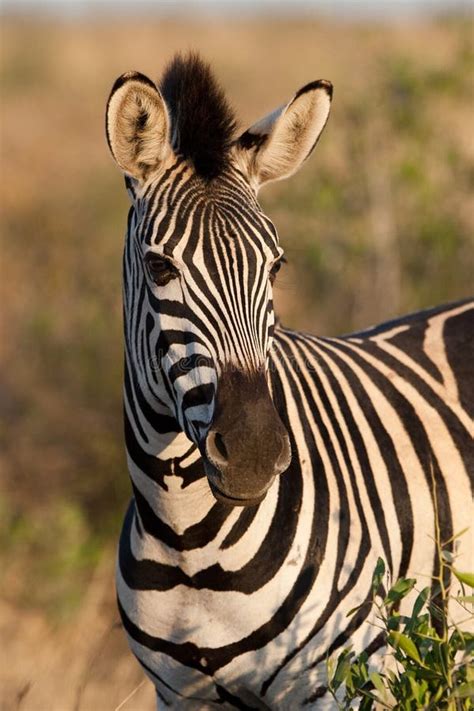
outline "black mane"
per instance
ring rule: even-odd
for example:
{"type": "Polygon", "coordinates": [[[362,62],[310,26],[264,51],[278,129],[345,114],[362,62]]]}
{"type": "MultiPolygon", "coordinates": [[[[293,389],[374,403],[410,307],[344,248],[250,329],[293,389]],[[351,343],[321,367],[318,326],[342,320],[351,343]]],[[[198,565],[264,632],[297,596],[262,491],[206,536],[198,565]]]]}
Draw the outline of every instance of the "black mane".
{"type": "Polygon", "coordinates": [[[210,67],[195,53],[190,53],[186,56],[176,55],[166,69],[160,83],[160,89],[171,115],[171,127],[174,149],[185,158],[192,161],[197,173],[207,179],[211,179],[220,173],[226,166],[229,152],[236,126],[235,116],[226,99],[223,91],[212,74],[210,67]]]}

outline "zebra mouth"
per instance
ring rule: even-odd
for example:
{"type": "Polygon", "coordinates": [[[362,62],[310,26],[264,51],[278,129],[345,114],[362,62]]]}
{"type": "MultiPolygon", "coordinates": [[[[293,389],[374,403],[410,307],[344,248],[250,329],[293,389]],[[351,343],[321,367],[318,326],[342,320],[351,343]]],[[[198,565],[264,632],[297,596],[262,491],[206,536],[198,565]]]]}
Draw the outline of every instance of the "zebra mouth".
{"type": "Polygon", "coordinates": [[[204,461],[204,466],[210,488],[215,498],[220,502],[230,506],[234,506],[249,507],[258,505],[265,497],[269,486],[257,496],[249,497],[238,497],[227,494],[215,483],[215,480],[219,474],[219,470],[206,458],[204,461]]]}
{"type": "Polygon", "coordinates": [[[211,490],[216,499],[220,502],[235,507],[239,506],[242,507],[247,507],[256,506],[263,501],[266,495],[266,492],[256,498],[243,498],[230,496],[221,491],[212,481],[208,479],[211,490]]]}

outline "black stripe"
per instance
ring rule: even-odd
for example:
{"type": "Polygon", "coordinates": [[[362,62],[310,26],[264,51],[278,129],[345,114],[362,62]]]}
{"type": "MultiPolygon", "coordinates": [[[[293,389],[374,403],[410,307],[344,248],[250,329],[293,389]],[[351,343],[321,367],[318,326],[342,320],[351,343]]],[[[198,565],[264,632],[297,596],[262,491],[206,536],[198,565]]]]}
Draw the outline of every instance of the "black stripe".
{"type": "Polygon", "coordinates": [[[229,704],[234,708],[239,709],[243,711],[258,711],[261,706],[257,707],[253,706],[249,706],[242,701],[237,697],[229,692],[222,686],[215,683],[215,687],[218,694],[221,700],[229,704]]]}
{"type": "MultiPolygon", "coordinates": [[[[162,460],[158,457],[145,453],[138,443],[134,432],[126,413],[124,415],[124,429],[127,452],[130,458],[137,468],[154,481],[161,486],[164,490],[168,489],[164,479],[165,476],[169,476],[172,472],[172,459],[162,460]]],[[[163,429],[161,424],[156,432],[173,432],[176,425],[168,427],[170,429],[163,429]]],[[[162,418],[157,416],[157,421],[162,422],[162,418]]],[[[166,422],[171,418],[164,418],[166,422]]]]}
{"type": "Polygon", "coordinates": [[[444,327],[444,339],[446,347],[446,356],[455,376],[461,404],[470,417],[474,418],[474,379],[471,375],[474,361],[474,309],[469,310],[448,319],[444,327]]]}
{"type": "MultiPolygon", "coordinates": [[[[338,577],[333,580],[330,594],[324,609],[311,630],[300,644],[290,650],[283,660],[266,680],[262,683],[261,694],[265,694],[270,686],[282,670],[308,643],[323,627],[347,593],[352,589],[360,575],[367,555],[370,549],[370,538],[355,480],[352,465],[346,452],[346,462],[353,486],[353,493],[361,526],[361,541],[353,568],[343,589],[339,591],[337,587],[338,577]]],[[[298,381],[303,388],[305,400],[308,404],[314,418],[316,426],[324,442],[326,451],[333,465],[333,472],[337,481],[341,501],[339,519],[339,534],[336,564],[336,570],[341,570],[344,561],[349,535],[349,516],[344,515],[344,511],[348,512],[349,508],[342,475],[329,434],[319,414],[306,381],[303,377],[298,381]]],[[[322,461],[317,464],[315,460],[319,455],[314,442],[308,447],[312,454],[313,468],[316,478],[315,485],[319,500],[322,487],[323,476],[324,471],[322,461]],[[317,472],[321,473],[318,477],[317,472]]],[[[318,382],[318,390],[323,398],[326,411],[332,418],[332,424],[345,450],[346,445],[342,438],[330,404],[324,392],[322,383],[318,382]]],[[[287,351],[287,356],[293,364],[292,352],[290,348],[284,348],[285,344],[280,341],[280,347],[287,351]]],[[[293,398],[299,401],[299,397],[295,385],[292,390],[293,398]]],[[[327,536],[327,528],[328,522],[322,523],[319,531],[324,530],[327,536]]],[[[304,418],[303,403],[299,404],[298,410],[304,418]]],[[[321,523],[319,509],[314,519],[321,523]]],[[[298,379],[293,374],[295,384],[298,379]]],[[[327,491],[327,483],[324,479],[325,486],[327,491]]]]}
{"type": "MultiPolygon", "coordinates": [[[[122,532],[121,545],[123,555],[121,567],[122,574],[128,586],[137,589],[154,589],[167,590],[179,584],[185,584],[196,589],[227,590],[238,591],[250,595],[271,580],[278,572],[291,547],[296,530],[301,499],[301,480],[299,470],[288,471],[280,481],[277,507],[269,529],[256,554],[238,571],[225,571],[219,564],[215,564],[190,576],[185,575],[180,569],[173,566],[164,566],[153,561],[139,561],[134,559],[130,549],[129,529],[125,526],[122,532]],[[281,535],[281,530],[285,530],[284,541],[281,535]]],[[[181,537],[157,518],[141,494],[136,491],[137,505],[145,530],[153,536],[178,550],[188,550],[201,547],[214,538],[217,533],[215,529],[221,525],[232,509],[217,503],[200,523],[187,529],[181,537]]]]}
{"type": "Polygon", "coordinates": [[[220,550],[225,550],[236,544],[243,536],[247,531],[254,519],[258,511],[258,507],[254,506],[243,508],[237,520],[220,546],[220,550]]]}
{"type": "Polygon", "coordinates": [[[150,535],[164,543],[171,548],[180,551],[191,550],[203,547],[213,540],[233,509],[217,502],[213,505],[206,516],[198,523],[191,526],[182,534],[177,534],[173,529],[158,518],[153,511],[148,502],[135,485],[133,485],[134,494],[137,506],[144,529],[150,535]]]}
{"type": "MultiPolygon", "coordinates": [[[[148,675],[152,677],[152,680],[155,679],[166,688],[174,694],[179,697],[183,699],[200,701],[209,704],[210,702],[220,704],[220,700],[216,698],[217,699],[212,699],[193,696],[186,694],[186,696],[175,689],[146,664],[140,660],[140,664],[146,671],[148,675]]],[[[156,689],[157,687],[155,683],[156,689]]]]}

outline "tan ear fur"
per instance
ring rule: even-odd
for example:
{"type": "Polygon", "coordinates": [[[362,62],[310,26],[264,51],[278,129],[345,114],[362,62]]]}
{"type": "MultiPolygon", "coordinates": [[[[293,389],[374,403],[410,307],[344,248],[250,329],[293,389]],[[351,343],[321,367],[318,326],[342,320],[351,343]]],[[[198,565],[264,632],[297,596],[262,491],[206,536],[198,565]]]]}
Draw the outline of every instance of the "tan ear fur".
{"type": "Polygon", "coordinates": [[[242,135],[236,145],[237,161],[247,174],[251,182],[256,188],[269,181],[283,179],[295,173],[312,151],[326,123],[330,109],[332,94],[332,84],[324,80],[319,80],[303,87],[286,106],[282,106],[255,124],[242,135]]]}
{"type": "Polygon", "coordinates": [[[108,144],[114,158],[124,173],[138,180],[142,180],[151,172],[157,171],[171,149],[169,137],[170,123],[167,108],[159,91],[152,81],[138,72],[130,72],[121,76],[114,84],[107,104],[106,117],[106,127],[108,144]]]}

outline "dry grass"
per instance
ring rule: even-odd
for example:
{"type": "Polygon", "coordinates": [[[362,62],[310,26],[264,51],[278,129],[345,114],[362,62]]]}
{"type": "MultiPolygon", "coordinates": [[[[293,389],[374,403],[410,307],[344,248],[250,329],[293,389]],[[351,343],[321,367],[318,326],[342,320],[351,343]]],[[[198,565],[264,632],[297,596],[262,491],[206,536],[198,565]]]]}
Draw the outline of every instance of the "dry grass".
{"type": "Polygon", "coordinates": [[[113,592],[112,558],[108,554],[96,568],[86,590],[79,610],[69,621],[61,625],[55,625],[37,610],[18,607],[4,602],[0,602],[0,636],[2,640],[2,662],[0,666],[0,710],[5,711],[96,711],[122,709],[126,711],[147,711],[155,708],[155,697],[153,687],[144,677],[139,667],[130,654],[118,619],[113,592]]]}
{"type": "MultiPolygon", "coordinates": [[[[474,181],[474,145],[472,139],[472,43],[469,26],[457,20],[412,25],[368,26],[312,21],[144,21],[107,19],[91,22],[61,23],[5,19],[2,30],[2,196],[3,252],[0,300],[2,304],[0,389],[3,411],[0,551],[4,600],[0,608],[0,636],[9,641],[0,668],[3,709],[112,710],[142,681],[141,672],[130,657],[116,623],[110,541],[115,541],[129,490],[122,452],[120,262],[127,203],[121,180],[108,155],[103,130],[104,103],[115,76],[134,67],[155,78],[174,51],[197,47],[211,62],[239,112],[243,128],[293,94],[304,82],[324,76],[336,85],[332,118],[313,158],[293,180],[269,188],[261,197],[278,227],[290,261],[275,298],[283,322],[326,334],[360,327],[407,310],[466,295],[472,289],[474,212],[468,196],[474,181]]],[[[148,682],[122,708],[142,710],[150,708],[152,696],[148,682]]]]}

